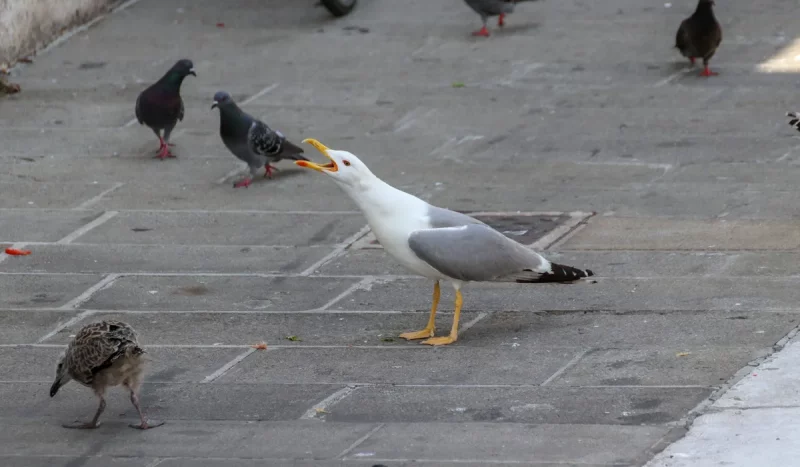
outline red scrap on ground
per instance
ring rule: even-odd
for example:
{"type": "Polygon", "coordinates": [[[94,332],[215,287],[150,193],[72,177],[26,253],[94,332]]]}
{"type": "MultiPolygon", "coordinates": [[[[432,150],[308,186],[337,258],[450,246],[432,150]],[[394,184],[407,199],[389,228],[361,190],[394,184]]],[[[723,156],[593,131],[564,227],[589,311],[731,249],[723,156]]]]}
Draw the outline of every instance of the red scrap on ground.
{"type": "Polygon", "coordinates": [[[28,250],[23,250],[12,248],[6,248],[5,251],[6,254],[14,256],[21,256],[30,255],[32,251],[28,250]]]}

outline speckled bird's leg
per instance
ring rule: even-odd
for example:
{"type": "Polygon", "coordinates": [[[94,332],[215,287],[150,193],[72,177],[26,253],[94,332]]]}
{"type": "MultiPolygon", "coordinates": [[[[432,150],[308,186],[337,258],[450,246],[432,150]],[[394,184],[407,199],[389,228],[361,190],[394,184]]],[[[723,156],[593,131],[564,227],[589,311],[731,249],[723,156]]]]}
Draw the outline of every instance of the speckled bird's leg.
{"type": "Polygon", "coordinates": [[[94,429],[100,426],[98,422],[99,418],[107,406],[102,393],[96,393],[100,400],[99,406],[91,422],[80,422],[78,421],[71,424],[67,424],[61,425],[66,428],[77,429],[94,429]]]}
{"type": "Polygon", "coordinates": [[[133,389],[129,388],[130,390],[130,399],[132,403],[136,409],[140,417],[140,425],[133,424],[129,424],[130,427],[139,429],[144,430],[154,428],[162,425],[166,422],[162,421],[152,420],[147,420],[145,416],[141,410],[138,397],[136,393],[133,389]]]}
{"type": "Polygon", "coordinates": [[[409,340],[430,338],[434,336],[435,326],[435,317],[440,296],[440,286],[439,281],[436,281],[434,287],[432,305],[428,322],[425,328],[419,331],[402,333],[399,337],[409,340]]]}

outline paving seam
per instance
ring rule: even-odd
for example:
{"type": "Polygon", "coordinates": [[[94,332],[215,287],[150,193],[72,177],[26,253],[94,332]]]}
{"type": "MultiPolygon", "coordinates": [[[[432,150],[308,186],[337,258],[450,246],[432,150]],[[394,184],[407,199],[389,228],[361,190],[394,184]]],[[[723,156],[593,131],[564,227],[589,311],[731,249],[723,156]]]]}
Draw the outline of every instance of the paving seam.
{"type": "Polygon", "coordinates": [[[71,243],[78,238],[118,215],[118,211],[105,211],[100,216],[75,230],[61,239],[52,243],[62,245],[71,243]]]}

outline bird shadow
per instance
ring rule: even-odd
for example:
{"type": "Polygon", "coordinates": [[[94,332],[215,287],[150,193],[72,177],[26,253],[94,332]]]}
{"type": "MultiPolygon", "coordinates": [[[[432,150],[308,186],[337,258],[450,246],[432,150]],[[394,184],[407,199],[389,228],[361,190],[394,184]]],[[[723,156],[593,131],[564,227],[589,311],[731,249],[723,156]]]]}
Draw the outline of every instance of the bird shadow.
{"type": "Polygon", "coordinates": [[[535,31],[539,29],[542,23],[534,22],[535,23],[521,24],[515,24],[507,25],[502,28],[496,28],[491,32],[498,35],[511,35],[531,31],[535,31]]]}

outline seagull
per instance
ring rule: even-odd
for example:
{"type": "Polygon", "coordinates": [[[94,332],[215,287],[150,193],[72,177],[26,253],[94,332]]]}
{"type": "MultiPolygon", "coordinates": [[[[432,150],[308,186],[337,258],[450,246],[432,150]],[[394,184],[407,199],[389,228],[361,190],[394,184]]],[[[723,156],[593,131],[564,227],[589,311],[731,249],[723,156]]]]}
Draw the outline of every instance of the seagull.
{"type": "Polygon", "coordinates": [[[131,424],[131,427],[144,430],[164,425],[161,421],[147,421],[140,408],[137,392],[142,379],[145,350],[138,344],[136,333],[132,327],[123,322],[109,320],[88,324],[79,330],[58,361],[55,379],[50,390],[50,396],[54,397],[61,387],[73,379],[82,385],[92,388],[101,402],[91,422],[80,422],[62,425],[66,428],[93,429],[99,426],[98,420],[106,407],[104,395],[106,388],[123,384],[130,392],[130,399],[140,416],[140,425],[131,424]]]}
{"type": "Polygon", "coordinates": [[[461,289],[466,282],[573,283],[593,275],[592,271],[553,263],[521,244],[512,240],[480,221],[464,214],[431,205],[419,198],[389,185],[373,174],[361,160],[350,152],[330,149],[315,139],[305,139],[302,143],[309,143],[330,160],[322,165],[307,161],[294,161],[297,165],[324,173],[330,177],[362,210],[374,235],[388,254],[411,271],[434,281],[432,305],[427,324],[423,330],[403,333],[399,337],[409,340],[426,339],[421,343],[436,346],[451,344],[457,340],[459,319],[463,301],[461,289]],[[449,336],[434,337],[436,313],[440,295],[440,281],[448,281],[455,290],[454,318],[449,336]]]}

